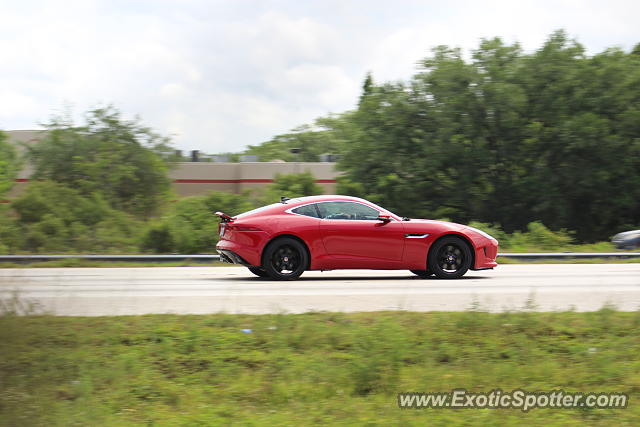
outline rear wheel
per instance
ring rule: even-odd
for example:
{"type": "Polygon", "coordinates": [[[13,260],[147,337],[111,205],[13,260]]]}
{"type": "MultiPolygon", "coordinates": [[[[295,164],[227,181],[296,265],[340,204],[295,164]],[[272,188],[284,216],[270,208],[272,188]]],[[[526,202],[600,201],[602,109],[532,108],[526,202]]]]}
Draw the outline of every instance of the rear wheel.
{"type": "Polygon", "coordinates": [[[438,278],[449,279],[454,279],[463,276],[470,268],[472,259],[471,252],[467,244],[460,238],[454,236],[450,236],[437,241],[432,247],[429,253],[428,260],[429,271],[432,271],[438,278]]]}
{"type": "Polygon", "coordinates": [[[260,267],[248,267],[249,271],[257,276],[262,277],[264,278],[269,277],[265,270],[264,270],[260,267]]]}
{"type": "Polygon", "coordinates": [[[290,238],[282,238],[275,241],[268,246],[264,254],[262,267],[268,276],[277,280],[293,280],[299,277],[305,270],[309,262],[307,252],[304,246],[297,240],[290,238]]]}
{"type": "Polygon", "coordinates": [[[431,271],[427,270],[410,270],[412,273],[422,278],[426,278],[430,277],[433,273],[431,271]]]}

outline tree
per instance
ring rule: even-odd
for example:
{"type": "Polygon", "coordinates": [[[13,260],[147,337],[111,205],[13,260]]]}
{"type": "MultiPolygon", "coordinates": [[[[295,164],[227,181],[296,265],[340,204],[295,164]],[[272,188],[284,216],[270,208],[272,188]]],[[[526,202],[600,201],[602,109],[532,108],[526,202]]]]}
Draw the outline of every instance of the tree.
{"type": "Polygon", "coordinates": [[[81,126],[75,126],[69,119],[55,118],[47,126],[49,131],[45,140],[29,149],[29,157],[34,167],[33,179],[45,179],[57,182],[79,190],[81,194],[88,195],[98,192],[115,208],[143,216],[150,216],[165,198],[170,188],[170,181],[167,174],[172,153],[168,139],[160,136],[140,124],[138,120],[130,121],[124,120],[120,112],[111,106],[90,111],[86,115],[86,123],[81,126]]]}
{"type": "MultiPolygon", "coordinates": [[[[583,46],[562,31],[556,31],[533,53],[525,54],[517,43],[508,45],[499,38],[482,40],[468,61],[459,49],[439,45],[420,62],[418,72],[408,82],[376,83],[368,74],[356,109],[322,121],[322,135],[332,141],[340,157],[338,167],[345,172],[339,183],[339,191],[368,198],[404,216],[435,218],[446,217],[459,222],[475,220],[499,225],[508,233],[527,229],[530,223],[540,221],[554,230],[576,230],[575,237],[579,242],[606,239],[616,232],[640,226],[640,61],[637,45],[631,53],[612,48],[588,58],[583,46]]],[[[280,140],[279,151],[286,151],[300,140],[280,140]]]]}
{"type": "Polygon", "coordinates": [[[15,149],[7,140],[8,138],[6,134],[0,131],[0,197],[2,197],[10,190],[14,183],[15,178],[20,168],[20,163],[15,149]]]}
{"type": "Polygon", "coordinates": [[[353,119],[359,129],[349,143],[344,144],[340,165],[346,172],[345,181],[366,196],[404,215],[449,218],[463,222],[474,219],[497,223],[509,232],[526,228],[528,223],[541,220],[555,229],[575,229],[577,239],[584,241],[607,238],[618,230],[633,226],[640,214],[637,201],[640,197],[639,112],[640,63],[636,55],[612,49],[590,58],[586,57],[582,46],[559,30],[536,52],[525,56],[518,45],[506,45],[498,38],[482,41],[469,63],[464,60],[459,50],[441,46],[422,62],[422,69],[411,82],[368,86],[353,119]]]}
{"type": "Polygon", "coordinates": [[[373,90],[374,84],[373,77],[371,72],[367,72],[365,79],[362,86],[362,94],[361,94],[359,103],[361,104],[366,96],[367,96],[372,93],[372,88],[373,90]]]}
{"type": "Polygon", "coordinates": [[[306,125],[300,126],[294,129],[289,133],[275,136],[272,140],[268,141],[256,146],[250,146],[244,153],[249,154],[258,155],[261,161],[281,160],[290,162],[294,161],[309,162],[319,162],[321,154],[335,154],[341,151],[340,147],[341,141],[338,135],[326,127],[337,119],[334,117],[330,116],[317,119],[314,125],[306,125]],[[299,149],[299,153],[291,153],[290,148],[295,148],[299,149]]]}

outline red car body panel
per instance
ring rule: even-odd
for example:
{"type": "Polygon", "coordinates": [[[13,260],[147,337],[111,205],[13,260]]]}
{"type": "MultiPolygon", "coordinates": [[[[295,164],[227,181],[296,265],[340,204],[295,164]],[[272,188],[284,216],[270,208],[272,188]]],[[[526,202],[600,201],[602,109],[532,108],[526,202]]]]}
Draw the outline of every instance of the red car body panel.
{"type": "Polygon", "coordinates": [[[303,197],[272,205],[240,215],[229,222],[220,224],[221,237],[216,247],[222,253],[231,253],[240,257],[234,260],[248,266],[261,266],[263,252],[268,243],[279,236],[294,236],[306,244],[310,257],[309,270],[358,269],[396,269],[425,270],[429,249],[434,242],[446,235],[456,235],[468,242],[474,256],[473,269],[483,269],[496,267],[498,242],[464,225],[448,222],[417,219],[406,221],[392,213],[366,200],[345,196],[312,196],[303,197]],[[366,205],[391,218],[389,222],[366,220],[322,219],[290,212],[297,207],[331,201],[348,201],[366,205]]]}

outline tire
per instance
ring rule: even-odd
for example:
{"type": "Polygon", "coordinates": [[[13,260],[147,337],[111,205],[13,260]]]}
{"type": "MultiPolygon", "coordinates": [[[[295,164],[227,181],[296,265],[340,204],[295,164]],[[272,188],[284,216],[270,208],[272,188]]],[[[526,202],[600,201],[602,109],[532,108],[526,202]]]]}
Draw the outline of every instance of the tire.
{"type": "Polygon", "coordinates": [[[260,267],[248,267],[248,270],[255,275],[259,277],[265,278],[269,277],[267,273],[260,267]]]}
{"type": "Polygon", "coordinates": [[[422,278],[426,278],[430,277],[433,273],[429,270],[410,270],[412,273],[422,278]]]}
{"type": "Polygon", "coordinates": [[[452,236],[448,236],[437,241],[431,248],[428,257],[428,263],[429,271],[433,272],[436,277],[443,279],[456,279],[462,277],[468,270],[471,266],[472,259],[471,250],[465,241],[458,237],[452,236]]]}
{"type": "Polygon", "coordinates": [[[303,244],[297,240],[292,238],[281,238],[272,242],[266,249],[263,256],[263,261],[262,268],[268,276],[276,280],[295,280],[303,273],[309,264],[309,257],[303,244]]]}

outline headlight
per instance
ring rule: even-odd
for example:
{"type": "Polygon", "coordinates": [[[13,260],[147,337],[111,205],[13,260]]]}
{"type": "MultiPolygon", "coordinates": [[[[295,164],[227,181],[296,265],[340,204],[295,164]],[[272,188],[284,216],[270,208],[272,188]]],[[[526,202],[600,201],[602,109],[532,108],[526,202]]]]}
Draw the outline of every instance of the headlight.
{"type": "Polygon", "coordinates": [[[494,237],[483,231],[472,227],[466,227],[469,229],[479,234],[488,239],[498,241],[494,237]]]}

